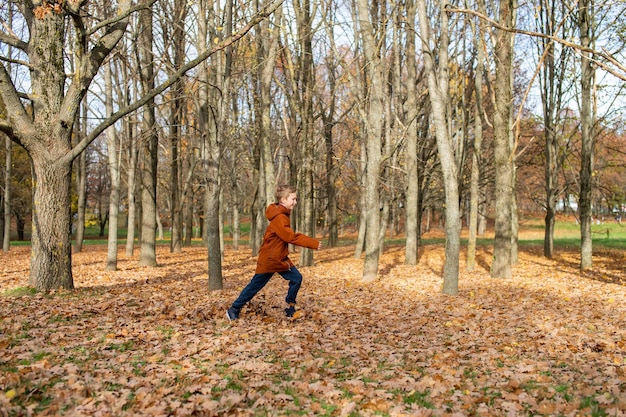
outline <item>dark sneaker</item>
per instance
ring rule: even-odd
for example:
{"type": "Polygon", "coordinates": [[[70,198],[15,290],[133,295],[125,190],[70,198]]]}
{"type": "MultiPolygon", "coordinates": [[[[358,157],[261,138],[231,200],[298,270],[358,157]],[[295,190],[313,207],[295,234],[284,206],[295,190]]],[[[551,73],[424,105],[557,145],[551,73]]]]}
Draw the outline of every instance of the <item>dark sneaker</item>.
{"type": "Polygon", "coordinates": [[[239,309],[233,308],[235,307],[230,307],[227,311],[226,313],[228,320],[233,321],[237,320],[239,317],[239,309]]]}
{"type": "Polygon", "coordinates": [[[285,313],[287,317],[293,317],[296,312],[296,310],[294,306],[292,305],[291,304],[288,308],[284,309],[285,313]]]}

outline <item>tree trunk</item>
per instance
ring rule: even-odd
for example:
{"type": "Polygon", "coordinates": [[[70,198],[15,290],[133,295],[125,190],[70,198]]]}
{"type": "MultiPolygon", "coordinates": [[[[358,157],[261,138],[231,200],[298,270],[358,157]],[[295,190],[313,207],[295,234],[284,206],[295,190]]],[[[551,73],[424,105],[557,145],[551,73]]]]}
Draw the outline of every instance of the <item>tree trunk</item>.
{"type": "Polygon", "coordinates": [[[359,213],[357,217],[357,223],[358,229],[357,238],[355,246],[354,259],[360,259],[365,247],[365,240],[367,227],[366,222],[366,214],[367,210],[366,201],[367,177],[365,174],[366,170],[365,169],[366,153],[364,141],[361,141],[361,159],[360,176],[360,187],[361,191],[359,197],[359,213]]]}
{"type": "Polygon", "coordinates": [[[365,282],[374,280],[378,277],[380,232],[380,209],[379,180],[382,155],[381,150],[383,130],[384,98],[384,90],[385,86],[377,39],[374,36],[375,30],[372,21],[379,16],[370,16],[368,0],[357,0],[358,29],[367,63],[366,67],[370,82],[368,100],[367,117],[365,121],[366,155],[366,160],[365,219],[366,226],[365,245],[365,258],[362,278],[365,282]]]}
{"type": "MultiPolygon", "coordinates": [[[[157,202],[156,198],[157,182],[158,140],[155,111],[155,102],[152,98],[145,106],[143,112],[143,130],[142,135],[146,136],[143,141],[143,165],[141,171],[142,183],[141,196],[142,206],[140,254],[139,261],[140,265],[153,267],[157,265],[156,252],[157,202]]],[[[142,9],[140,13],[140,25],[142,29],[139,35],[141,68],[140,73],[144,93],[154,88],[155,80],[152,48],[153,40],[153,34],[152,13],[151,9],[142,9]]]]}
{"type": "Polygon", "coordinates": [[[332,123],[325,122],[324,125],[324,138],[326,149],[326,166],[326,183],[325,187],[328,203],[327,214],[328,222],[328,238],[327,247],[334,247],[338,246],[339,236],[338,226],[337,203],[337,190],[335,185],[337,178],[337,169],[334,162],[332,123]]]}
{"type": "MultiPolygon", "coordinates": [[[[109,202],[109,224],[108,237],[107,260],[106,270],[111,271],[117,270],[118,229],[120,190],[120,160],[119,156],[120,150],[120,145],[115,126],[113,125],[108,128],[106,132],[107,138],[107,145],[109,166],[109,170],[111,178],[111,186],[109,202]]],[[[113,113],[113,104],[112,65],[109,61],[105,66],[105,105],[107,118],[113,113]]]]}
{"type": "Polygon", "coordinates": [[[260,146],[261,167],[260,178],[259,212],[261,216],[258,224],[261,228],[257,230],[261,237],[267,223],[265,216],[265,210],[267,205],[273,202],[276,183],[273,154],[270,141],[271,129],[271,87],[279,45],[279,31],[270,29],[269,25],[273,24],[278,29],[282,23],[282,7],[278,7],[273,17],[273,22],[266,20],[257,25],[257,53],[256,57],[258,69],[258,99],[256,116],[259,127],[258,134],[258,142],[260,146]]]}
{"type": "Polygon", "coordinates": [[[29,284],[39,290],[45,292],[56,288],[70,289],[74,288],[71,266],[71,230],[70,211],[71,161],[57,158],[58,154],[48,152],[41,154],[33,153],[34,190],[33,201],[32,244],[33,248],[31,255],[29,284]]]}
{"type": "MultiPolygon", "coordinates": [[[[299,71],[292,71],[297,75],[292,78],[292,84],[298,85],[296,99],[296,103],[300,124],[298,131],[301,132],[299,143],[301,165],[300,172],[299,197],[301,208],[298,212],[301,216],[300,228],[303,233],[309,236],[315,236],[315,230],[314,183],[313,185],[315,150],[313,100],[313,91],[315,83],[315,75],[313,65],[313,30],[312,26],[314,17],[311,10],[311,0],[306,0],[294,4],[297,30],[298,55],[296,65],[299,71]]],[[[314,259],[312,250],[308,248],[301,248],[300,255],[300,266],[312,266],[314,259]]]]}
{"type": "MultiPolygon", "coordinates": [[[[409,27],[406,34],[407,38],[406,45],[406,67],[407,75],[406,86],[407,96],[405,106],[408,122],[407,134],[406,157],[407,172],[406,177],[405,232],[406,238],[404,263],[408,265],[417,265],[419,235],[418,214],[419,187],[417,146],[418,142],[417,97],[417,68],[415,27],[409,27]]],[[[416,8],[414,0],[408,0],[407,5],[407,21],[412,26],[416,18],[416,8]]]]}
{"type": "Polygon", "coordinates": [[[5,158],[4,181],[3,216],[3,252],[9,252],[10,248],[11,213],[11,177],[12,155],[12,142],[9,137],[5,137],[5,149],[6,153],[5,158]]]}
{"type": "Polygon", "coordinates": [[[443,177],[445,196],[445,226],[446,238],[445,251],[443,293],[453,295],[458,294],[458,285],[460,250],[460,218],[457,168],[455,154],[455,149],[452,143],[446,117],[449,99],[448,84],[448,57],[447,53],[448,43],[448,21],[443,2],[441,7],[440,44],[437,52],[438,66],[435,62],[435,51],[430,49],[431,36],[425,0],[418,0],[418,11],[420,26],[420,32],[430,101],[432,106],[436,140],[443,177]]]}
{"type": "MultiPolygon", "coordinates": [[[[82,252],[82,248],[84,239],[86,216],[86,188],[87,166],[87,158],[86,151],[82,151],[75,163],[76,175],[77,213],[77,217],[75,227],[75,241],[74,248],[75,252],[82,252]]],[[[83,101],[82,106],[81,124],[75,129],[82,136],[86,135],[87,129],[87,105],[83,101]]]]}
{"type": "MultiPolygon", "coordinates": [[[[208,253],[208,290],[217,290],[223,288],[222,266],[220,230],[220,159],[221,151],[220,146],[223,120],[228,94],[222,94],[218,97],[209,94],[208,87],[209,82],[219,85],[222,91],[228,91],[228,75],[229,69],[225,69],[230,63],[227,50],[225,55],[220,52],[211,63],[216,70],[211,78],[208,63],[201,66],[199,75],[202,85],[200,93],[199,108],[200,131],[204,140],[202,146],[203,150],[202,154],[206,189],[204,205],[207,249],[208,253]],[[211,119],[209,110],[211,106],[217,109],[217,115],[211,119]]],[[[202,52],[205,47],[207,39],[211,39],[215,33],[214,26],[220,23],[210,21],[207,17],[210,13],[206,2],[200,1],[198,46],[202,52]]],[[[231,28],[227,23],[225,30],[225,36],[229,36],[231,28]]],[[[230,2],[227,3],[226,15],[230,16],[230,2]]]]}
{"type": "MultiPolygon", "coordinates": [[[[182,179],[180,149],[185,101],[184,83],[183,79],[178,79],[172,87],[172,94],[173,98],[171,103],[170,146],[171,158],[170,187],[171,209],[171,231],[170,252],[175,253],[182,253],[183,211],[184,197],[181,193],[182,179]]],[[[184,64],[186,42],[184,28],[179,22],[184,22],[187,14],[187,0],[175,0],[173,4],[173,13],[174,22],[172,34],[173,64],[172,68],[176,70],[184,64]]]]}
{"type": "Polygon", "coordinates": [[[138,144],[134,134],[135,130],[135,124],[131,124],[127,126],[129,139],[128,162],[127,196],[128,202],[128,210],[127,233],[125,251],[126,257],[132,257],[134,252],[134,243],[136,226],[137,212],[136,196],[137,184],[136,177],[137,179],[138,149],[138,144]]]}
{"type": "MultiPolygon", "coordinates": [[[[594,160],[594,136],[592,130],[593,125],[592,102],[592,96],[591,92],[594,73],[590,53],[585,51],[581,51],[581,98],[580,102],[581,128],[581,142],[582,140],[580,175],[580,195],[579,199],[581,242],[581,257],[580,268],[583,270],[592,268],[592,234],[591,230],[592,218],[592,187],[594,160]]],[[[579,26],[581,46],[588,48],[591,46],[592,20],[591,20],[593,0],[579,0],[578,4],[579,26]]]]}
{"type": "MultiPolygon", "coordinates": [[[[185,194],[186,201],[184,205],[184,238],[183,245],[187,247],[191,246],[194,231],[193,227],[194,221],[194,199],[193,197],[194,193],[192,188],[191,192],[185,194]]],[[[190,166],[188,169],[192,169],[190,166]]]]}
{"type": "Polygon", "coordinates": [[[171,103],[172,120],[170,126],[170,188],[171,210],[171,230],[170,253],[182,253],[182,204],[180,192],[179,156],[180,124],[181,120],[180,115],[182,104],[180,99],[183,89],[179,82],[173,90],[176,96],[171,103]]]}
{"type": "Polygon", "coordinates": [[[484,26],[481,22],[480,26],[476,26],[475,31],[475,47],[477,51],[476,66],[476,71],[474,77],[475,104],[474,115],[474,135],[470,181],[470,205],[466,271],[475,271],[475,261],[477,234],[478,229],[479,191],[481,151],[483,134],[483,101],[482,99],[484,62],[483,33],[484,26]]]}
{"type": "MultiPolygon", "coordinates": [[[[513,171],[513,150],[510,142],[512,102],[511,80],[512,74],[512,58],[513,36],[509,31],[501,30],[498,34],[495,53],[496,57],[495,103],[494,126],[495,190],[496,208],[494,253],[491,271],[491,276],[495,278],[510,278],[512,274],[512,240],[513,236],[512,217],[514,172],[513,171]]],[[[515,21],[515,0],[506,0],[500,3],[500,24],[513,29],[515,21]]]]}

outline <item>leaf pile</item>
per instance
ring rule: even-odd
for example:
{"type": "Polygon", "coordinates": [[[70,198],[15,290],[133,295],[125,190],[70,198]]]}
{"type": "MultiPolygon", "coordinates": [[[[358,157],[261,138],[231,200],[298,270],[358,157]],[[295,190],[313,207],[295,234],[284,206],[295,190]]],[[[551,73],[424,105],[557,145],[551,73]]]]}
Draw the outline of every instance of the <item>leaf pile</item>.
{"type": "Polygon", "coordinates": [[[474,416],[561,415],[625,416],[626,404],[626,290],[623,251],[594,254],[594,271],[583,274],[577,269],[577,253],[563,253],[551,261],[542,257],[539,249],[523,249],[512,280],[491,280],[488,270],[492,255],[486,247],[478,253],[479,268],[474,272],[461,271],[459,296],[442,295],[443,246],[426,246],[418,266],[405,266],[402,247],[391,247],[381,258],[381,277],[376,283],[361,283],[363,260],[354,260],[351,247],[316,251],[316,267],[300,268],[304,278],[298,304],[302,317],[288,321],[283,312],[287,284],[278,274],[242,312],[240,321],[230,323],[224,312],[253,274],[255,262],[247,250],[226,250],[224,264],[224,290],[208,292],[206,248],[185,248],[182,254],[170,254],[167,248],[158,248],[159,268],[143,268],[120,252],[118,272],[105,272],[106,247],[87,246],[85,252],[73,254],[75,290],[43,294],[27,291],[29,249],[13,247],[9,254],[0,254],[0,284],[5,294],[0,297],[0,415],[73,416],[278,416],[295,415],[326,416],[474,416]]]}

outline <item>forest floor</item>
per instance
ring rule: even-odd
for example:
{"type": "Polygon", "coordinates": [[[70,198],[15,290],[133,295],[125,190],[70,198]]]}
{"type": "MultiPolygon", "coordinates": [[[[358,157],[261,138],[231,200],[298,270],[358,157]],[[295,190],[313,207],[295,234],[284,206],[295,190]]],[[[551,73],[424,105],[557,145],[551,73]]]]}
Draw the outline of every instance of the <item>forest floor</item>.
{"type": "Polygon", "coordinates": [[[117,272],[105,272],[106,246],[86,245],[83,252],[73,254],[74,290],[41,294],[27,289],[30,247],[15,247],[0,256],[0,416],[569,416],[626,416],[626,253],[622,250],[596,250],[593,271],[580,272],[578,251],[559,250],[553,260],[542,257],[542,247],[522,245],[512,279],[491,279],[489,273],[493,247],[479,247],[475,272],[466,272],[462,255],[458,296],[442,295],[443,244],[423,247],[418,266],[404,266],[404,247],[390,245],[380,260],[380,279],[374,283],[361,283],[363,260],[354,260],[352,245],[315,252],[316,266],[299,268],[305,277],[297,305],[302,315],[296,319],[285,319],[283,311],[287,283],[277,275],[244,310],[236,323],[226,320],[225,310],[253,275],[255,260],[246,248],[237,251],[227,247],[223,267],[224,290],[208,291],[206,248],[184,248],[181,254],[170,254],[168,247],[158,247],[158,268],[141,267],[120,250],[117,272]]]}

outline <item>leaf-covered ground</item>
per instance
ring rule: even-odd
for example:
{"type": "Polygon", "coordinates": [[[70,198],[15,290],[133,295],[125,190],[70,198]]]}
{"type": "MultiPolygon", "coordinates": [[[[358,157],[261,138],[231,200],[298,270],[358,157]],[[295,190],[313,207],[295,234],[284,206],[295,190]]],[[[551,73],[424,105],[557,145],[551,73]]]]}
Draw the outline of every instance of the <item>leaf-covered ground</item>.
{"type": "Polygon", "coordinates": [[[167,248],[158,249],[159,268],[143,268],[120,252],[119,271],[105,272],[106,247],[87,246],[85,252],[73,254],[75,290],[43,294],[27,291],[29,249],[16,247],[0,257],[0,416],[216,416],[309,416],[625,416],[626,402],[626,265],[624,251],[596,253],[593,272],[580,274],[577,253],[561,253],[552,261],[542,257],[540,248],[523,249],[512,280],[490,279],[491,248],[482,248],[478,255],[479,266],[475,272],[465,273],[462,260],[459,296],[441,294],[443,246],[426,246],[417,267],[403,265],[403,247],[390,247],[381,259],[380,281],[365,284],[360,281],[363,261],[353,259],[353,247],[316,251],[316,267],[301,268],[304,278],[298,305],[304,315],[293,321],[282,317],[287,283],[277,275],[242,313],[239,322],[228,322],[224,311],[253,274],[254,260],[247,250],[225,252],[223,291],[208,292],[206,249],[186,247],[182,254],[170,254],[167,248]]]}

